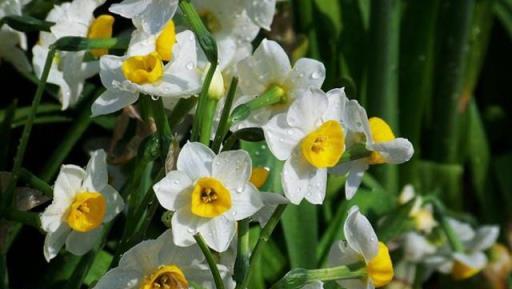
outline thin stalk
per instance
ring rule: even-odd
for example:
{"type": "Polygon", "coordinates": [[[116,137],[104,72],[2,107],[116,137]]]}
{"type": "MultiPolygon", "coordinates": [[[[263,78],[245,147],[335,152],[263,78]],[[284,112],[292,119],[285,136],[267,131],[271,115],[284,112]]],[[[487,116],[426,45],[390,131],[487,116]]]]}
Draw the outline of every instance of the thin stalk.
{"type": "Polygon", "coordinates": [[[15,189],[17,184],[21,168],[33,125],[38,106],[39,106],[46,84],[56,50],[52,46],[47,55],[41,78],[41,81],[38,85],[31,107],[31,112],[24,127],[20,141],[15,158],[11,176],[5,193],[1,195],[2,201],[0,204],[0,212],[11,206],[15,189]]]}
{"type": "Polygon", "coordinates": [[[70,153],[72,149],[81,138],[92,122],[91,115],[91,105],[94,101],[105,89],[99,89],[90,97],[86,96],[86,100],[80,108],[79,113],[73,124],[66,133],[62,139],[63,139],[54,151],[46,163],[41,172],[41,179],[49,183],[54,177],[58,171],[62,163],[70,153]]]}
{"type": "Polygon", "coordinates": [[[200,142],[208,146],[210,142],[212,128],[214,115],[215,115],[215,111],[218,103],[217,99],[208,98],[206,102],[206,106],[204,112],[202,116],[202,122],[200,126],[201,128],[200,138],[200,142]]]}
{"type": "Polygon", "coordinates": [[[195,234],[194,238],[199,246],[205,257],[209,266],[211,272],[213,276],[215,284],[217,289],[224,289],[224,284],[221,276],[220,275],[216,262],[210,250],[206,244],[206,243],[200,234],[195,234]]]}
{"type": "Polygon", "coordinates": [[[197,107],[193,124],[192,129],[191,141],[195,141],[199,140],[199,134],[201,130],[201,126],[203,123],[203,119],[204,113],[206,109],[208,100],[208,93],[209,87],[213,78],[217,65],[217,63],[211,63],[210,67],[205,78],[201,92],[199,96],[197,107]]]}
{"type": "Polygon", "coordinates": [[[226,98],[221,116],[218,127],[216,132],[214,141],[212,145],[212,150],[217,153],[218,153],[223,140],[228,131],[231,124],[229,121],[229,117],[236,92],[238,82],[238,78],[234,78],[231,82],[229,90],[226,98]]]}
{"type": "Polygon", "coordinates": [[[336,267],[308,270],[307,275],[309,281],[313,281],[317,280],[324,281],[340,280],[347,279],[353,279],[365,277],[367,274],[364,269],[361,269],[353,271],[347,266],[338,266],[336,267]]]}
{"type": "Polygon", "coordinates": [[[3,216],[4,217],[8,220],[20,223],[26,225],[28,225],[41,231],[41,226],[39,214],[32,212],[20,211],[16,209],[13,209],[9,208],[4,211],[3,216]]]}
{"type": "MultiPolygon", "coordinates": [[[[366,98],[367,102],[368,112],[370,116],[377,116],[385,120],[391,127],[394,131],[398,131],[398,77],[400,18],[400,0],[381,0],[372,2],[370,16],[370,32],[369,47],[379,49],[368,49],[373,52],[368,54],[367,90],[366,98]]],[[[398,192],[398,181],[397,166],[384,165],[375,168],[376,176],[386,189],[392,192],[398,192]]]]}
{"type": "Polygon", "coordinates": [[[238,233],[237,254],[235,262],[235,273],[234,278],[237,283],[242,282],[244,277],[247,273],[248,267],[249,267],[250,247],[249,220],[245,219],[246,220],[241,220],[238,224],[238,233]]]}
{"type": "Polygon", "coordinates": [[[53,196],[53,190],[51,186],[43,180],[39,178],[26,169],[22,168],[20,171],[20,178],[25,182],[34,188],[40,191],[45,195],[48,197],[52,198],[53,196]]]}
{"type": "Polygon", "coordinates": [[[254,249],[252,252],[249,262],[249,268],[247,272],[241,282],[237,284],[236,289],[242,289],[247,288],[251,273],[255,271],[257,262],[255,262],[262,252],[263,246],[269,239],[273,231],[279,222],[287,206],[286,204],[282,204],[277,206],[271,217],[267,223],[262,230],[259,237],[254,249]]]}
{"type": "Polygon", "coordinates": [[[151,102],[152,109],[151,110],[153,118],[154,118],[160,140],[160,149],[162,161],[166,159],[169,148],[172,138],[172,134],[168,119],[167,120],[167,115],[164,108],[162,98],[157,98],[159,99],[151,102]]]}
{"type": "Polygon", "coordinates": [[[232,113],[229,122],[234,123],[241,121],[245,119],[254,111],[261,108],[282,102],[287,101],[286,97],[286,93],[284,89],[277,85],[273,85],[268,89],[261,95],[250,101],[241,105],[237,106],[232,113]]]}

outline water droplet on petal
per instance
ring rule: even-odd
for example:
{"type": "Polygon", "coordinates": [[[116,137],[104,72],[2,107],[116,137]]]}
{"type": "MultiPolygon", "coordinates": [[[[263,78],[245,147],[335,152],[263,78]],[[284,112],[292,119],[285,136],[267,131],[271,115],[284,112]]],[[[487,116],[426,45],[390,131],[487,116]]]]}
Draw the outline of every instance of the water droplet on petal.
{"type": "Polygon", "coordinates": [[[311,74],[311,78],[315,80],[320,79],[321,75],[319,72],[314,72],[311,74]]]}
{"type": "Polygon", "coordinates": [[[193,62],[189,62],[186,66],[186,67],[188,70],[192,70],[194,67],[195,66],[193,62]]]}

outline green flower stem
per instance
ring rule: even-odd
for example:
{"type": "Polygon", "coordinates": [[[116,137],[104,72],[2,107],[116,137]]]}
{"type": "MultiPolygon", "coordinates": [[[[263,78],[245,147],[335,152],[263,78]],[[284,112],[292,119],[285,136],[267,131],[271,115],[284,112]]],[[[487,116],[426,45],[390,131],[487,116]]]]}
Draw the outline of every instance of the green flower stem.
{"type": "Polygon", "coordinates": [[[25,32],[36,32],[43,31],[50,32],[50,27],[56,23],[42,20],[26,15],[21,16],[19,15],[9,15],[0,19],[0,28],[2,28],[3,24],[6,24],[15,30],[25,32]]]}
{"type": "Polygon", "coordinates": [[[46,84],[52,63],[56,52],[55,48],[52,47],[49,51],[47,55],[41,78],[41,82],[39,83],[32,103],[31,110],[23,130],[19,145],[17,150],[11,175],[6,191],[0,197],[3,199],[0,203],[0,212],[12,205],[13,197],[18,180],[21,168],[33,125],[38,106],[39,106],[46,84]]]}
{"type": "Polygon", "coordinates": [[[47,182],[51,181],[57,173],[62,163],[69,154],[73,148],[83,135],[84,133],[89,127],[92,122],[90,109],[92,104],[99,95],[103,93],[104,89],[93,90],[92,86],[87,87],[84,90],[84,95],[85,99],[79,109],[78,116],[74,119],[73,124],[66,133],[63,138],[63,139],[54,151],[46,163],[41,172],[41,179],[47,182]]]}
{"type": "Polygon", "coordinates": [[[4,211],[3,217],[4,217],[8,220],[20,223],[26,225],[28,225],[41,231],[41,226],[39,214],[34,212],[18,211],[20,210],[14,209],[9,208],[4,211]]]}
{"type": "MultiPolygon", "coordinates": [[[[184,15],[190,25],[196,36],[201,47],[205,53],[207,58],[213,67],[217,65],[218,61],[218,55],[217,46],[214,38],[205,26],[196,10],[189,0],[179,0],[179,6],[181,11],[184,15]]],[[[207,86],[205,87],[209,88],[209,81],[207,86]]],[[[215,69],[212,70],[215,71],[215,69]]]]}
{"type": "Polygon", "coordinates": [[[215,283],[217,289],[224,289],[224,284],[221,276],[220,275],[216,262],[211,252],[201,235],[199,233],[193,236],[199,246],[204,255],[206,259],[214,279],[215,283]]]}
{"type": "Polygon", "coordinates": [[[104,38],[92,39],[81,37],[70,36],[66,36],[58,39],[52,46],[58,50],[67,51],[79,51],[97,49],[127,49],[129,42],[129,37],[109,38],[104,38]]]}
{"type": "Polygon", "coordinates": [[[338,280],[351,279],[364,278],[367,274],[366,269],[364,268],[353,271],[347,266],[337,266],[337,267],[318,269],[308,270],[307,275],[308,281],[313,281],[317,280],[322,281],[327,281],[338,280]]]}
{"type": "Polygon", "coordinates": [[[235,274],[234,278],[237,283],[242,282],[244,277],[247,273],[249,266],[250,243],[249,224],[249,220],[245,219],[238,222],[238,233],[237,254],[235,262],[235,274]]]}
{"type": "Polygon", "coordinates": [[[229,117],[234,98],[235,96],[238,83],[238,78],[234,78],[231,82],[230,86],[225,102],[219,123],[212,146],[212,150],[217,153],[220,149],[223,140],[228,131],[231,124],[229,121],[229,117]]]}
{"type": "Polygon", "coordinates": [[[23,168],[20,171],[20,178],[25,182],[41,192],[48,197],[52,198],[53,196],[53,190],[51,186],[43,180],[34,175],[29,171],[23,168]]]}
{"type": "Polygon", "coordinates": [[[286,91],[278,85],[273,85],[268,89],[261,95],[250,101],[235,108],[232,114],[230,119],[230,123],[235,123],[244,120],[254,111],[261,108],[275,104],[287,101],[286,96],[286,91]]]}
{"type": "Polygon", "coordinates": [[[249,261],[249,268],[247,272],[241,282],[237,283],[236,289],[243,289],[247,288],[251,273],[255,271],[257,262],[255,262],[262,253],[263,246],[269,239],[273,231],[279,222],[287,206],[286,204],[282,204],[277,206],[271,217],[267,223],[263,228],[258,239],[249,261]]]}
{"type": "Polygon", "coordinates": [[[446,215],[446,210],[442,203],[438,199],[434,197],[424,197],[424,203],[431,203],[434,208],[434,214],[439,223],[441,228],[445,234],[448,241],[453,251],[458,252],[464,252],[465,249],[463,244],[450,224],[446,215]]]}
{"type": "Polygon", "coordinates": [[[199,134],[202,129],[201,128],[204,122],[204,114],[207,108],[208,97],[208,93],[209,87],[213,78],[217,65],[216,63],[212,63],[208,71],[205,79],[203,85],[201,92],[199,96],[198,102],[195,115],[193,124],[192,129],[191,141],[195,141],[199,140],[199,134]]]}
{"type": "Polygon", "coordinates": [[[200,136],[200,142],[206,145],[209,145],[210,141],[211,134],[213,122],[213,120],[218,102],[218,100],[216,99],[208,98],[206,102],[206,106],[202,116],[202,120],[200,136]]]}
{"type": "Polygon", "coordinates": [[[172,134],[168,119],[167,120],[167,115],[164,108],[162,98],[158,98],[157,100],[151,102],[151,107],[152,105],[151,111],[157,128],[157,132],[159,136],[160,142],[160,148],[161,158],[165,161],[171,142],[172,138],[172,134]]]}
{"type": "Polygon", "coordinates": [[[307,284],[316,281],[328,281],[339,280],[354,279],[365,278],[367,275],[366,268],[362,268],[353,270],[347,266],[338,266],[336,267],[308,270],[301,268],[294,269],[287,273],[287,274],[271,287],[271,289],[298,289],[302,288],[307,284]]]}

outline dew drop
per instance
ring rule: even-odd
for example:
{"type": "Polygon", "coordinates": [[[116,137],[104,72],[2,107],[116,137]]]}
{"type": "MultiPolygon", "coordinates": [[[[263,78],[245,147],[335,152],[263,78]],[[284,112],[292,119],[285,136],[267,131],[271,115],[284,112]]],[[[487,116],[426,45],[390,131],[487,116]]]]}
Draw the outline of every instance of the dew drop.
{"type": "Polygon", "coordinates": [[[321,75],[319,72],[314,72],[311,74],[311,78],[315,80],[320,79],[321,75]]]}
{"type": "Polygon", "coordinates": [[[193,232],[195,231],[191,228],[187,228],[187,232],[191,234],[195,233],[193,232]]]}
{"type": "Polygon", "coordinates": [[[160,97],[159,96],[151,95],[151,99],[154,101],[156,101],[160,99],[160,97]]]}
{"type": "Polygon", "coordinates": [[[188,70],[192,70],[194,67],[194,63],[193,62],[189,62],[186,66],[186,67],[188,70]]]}

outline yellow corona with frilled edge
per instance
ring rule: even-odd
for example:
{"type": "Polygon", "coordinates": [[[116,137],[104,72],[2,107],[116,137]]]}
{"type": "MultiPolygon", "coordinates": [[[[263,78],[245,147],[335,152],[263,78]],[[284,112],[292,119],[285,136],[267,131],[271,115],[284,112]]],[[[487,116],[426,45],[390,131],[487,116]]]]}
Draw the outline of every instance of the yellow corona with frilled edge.
{"type": "Polygon", "coordinates": [[[461,262],[457,261],[455,261],[453,266],[451,276],[452,274],[453,279],[458,280],[468,279],[468,278],[472,277],[480,272],[481,270],[469,266],[461,262]]]}
{"type": "Polygon", "coordinates": [[[325,168],[334,167],[340,159],[345,149],[344,134],[343,129],[339,122],[332,120],[324,123],[316,130],[307,135],[303,140],[301,144],[301,150],[304,157],[310,164],[317,168],[325,168]]]}
{"type": "Polygon", "coordinates": [[[231,195],[228,189],[220,182],[214,178],[208,177],[205,177],[198,179],[192,192],[191,209],[193,214],[201,217],[212,218],[221,215],[232,207],[231,195]]]}
{"type": "Polygon", "coordinates": [[[160,266],[156,271],[145,277],[143,282],[140,287],[140,289],[185,289],[189,288],[189,284],[182,270],[178,266],[174,265],[166,265],[164,266],[160,266]]]}
{"type": "Polygon", "coordinates": [[[268,178],[269,174],[269,168],[263,167],[254,167],[252,170],[250,181],[255,187],[259,189],[260,188],[264,185],[268,178]]]}
{"type": "Polygon", "coordinates": [[[165,26],[159,35],[156,40],[155,50],[160,56],[162,60],[166,61],[170,61],[172,58],[172,51],[174,46],[176,42],[176,34],[174,21],[170,20],[165,26]]]}
{"type": "Polygon", "coordinates": [[[158,81],[162,78],[163,74],[163,64],[162,60],[160,56],[157,52],[153,52],[144,56],[133,56],[128,58],[123,62],[122,67],[122,71],[126,79],[138,84],[154,83],[158,81]]]}
{"type": "Polygon", "coordinates": [[[102,194],[95,192],[84,192],[76,195],[69,209],[66,220],[68,224],[73,230],[81,232],[87,232],[97,228],[103,223],[106,211],[106,201],[102,194]]]}
{"type": "Polygon", "coordinates": [[[394,273],[393,265],[391,260],[387,246],[383,243],[379,241],[378,248],[378,253],[367,265],[368,278],[372,281],[373,285],[378,288],[387,285],[393,279],[394,273]]]}
{"type": "MultiPolygon", "coordinates": [[[[94,20],[89,27],[87,38],[92,39],[111,38],[112,36],[113,25],[114,21],[114,17],[110,15],[101,15],[94,20]]],[[[104,55],[108,54],[108,49],[94,49],[89,52],[96,57],[100,57],[104,55]]]]}
{"type": "MultiPolygon", "coordinates": [[[[387,142],[396,138],[391,128],[385,121],[380,118],[376,117],[369,118],[369,125],[374,142],[377,143],[387,142]]],[[[385,161],[381,154],[377,152],[372,152],[369,158],[369,164],[381,164],[385,163],[385,161]]]]}

